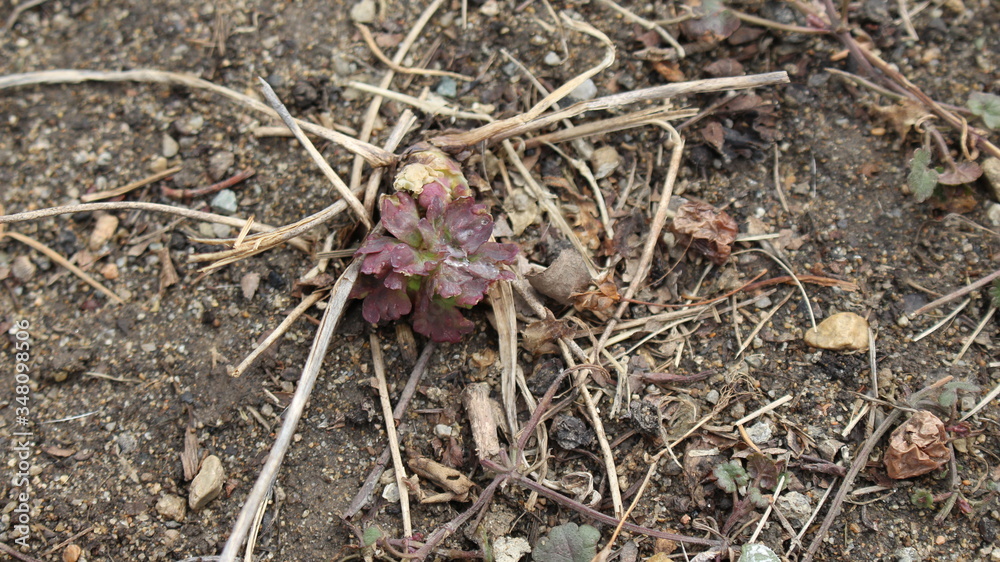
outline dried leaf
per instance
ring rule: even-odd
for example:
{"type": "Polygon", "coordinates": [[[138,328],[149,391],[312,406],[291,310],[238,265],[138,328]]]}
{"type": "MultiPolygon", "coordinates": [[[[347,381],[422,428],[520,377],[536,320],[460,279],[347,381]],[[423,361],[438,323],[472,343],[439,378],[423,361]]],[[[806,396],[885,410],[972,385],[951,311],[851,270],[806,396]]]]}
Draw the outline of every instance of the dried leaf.
{"type": "Polygon", "coordinates": [[[884,461],[889,477],[895,479],[905,479],[921,475],[934,470],[947,463],[951,457],[950,451],[947,446],[948,438],[944,424],[941,420],[926,410],[920,410],[892,433],[884,461]]]}
{"type": "Polygon", "coordinates": [[[54,457],[63,458],[69,457],[76,454],[77,450],[73,449],[65,448],[54,445],[48,445],[41,448],[47,454],[54,457]]]}
{"type": "Polygon", "coordinates": [[[591,283],[591,278],[585,262],[579,252],[573,248],[567,248],[562,251],[556,259],[541,273],[526,277],[532,287],[540,293],[553,299],[563,305],[572,304],[571,295],[584,289],[591,283]]]}
{"type": "Polygon", "coordinates": [[[692,12],[696,17],[682,23],[681,28],[685,35],[693,41],[702,42],[716,42],[726,39],[740,27],[740,20],[728,10],[722,0],[688,0],[685,4],[691,8],[692,12]]]}
{"type": "Polygon", "coordinates": [[[521,336],[521,344],[524,349],[535,355],[540,355],[548,353],[558,353],[559,349],[553,342],[558,338],[571,335],[573,331],[565,322],[552,317],[547,319],[530,323],[523,330],[521,336]]]}
{"type": "Polygon", "coordinates": [[[723,126],[718,122],[713,120],[708,122],[701,130],[700,133],[704,140],[718,152],[722,153],[725,140],[725,132],[723,126]]]}
{"type": "Polygon", "coordinates": [[[973,162],[964,162],[956,165],[955,168],[940,174],[937,178],[937,182],[944,185],[960,185],[974,182],[982,175],[983,171],[979,165],[973,162]]]}
{"type": "Polygon", "coordinates": [[[738,227],[736,221],[729,215],[706,203],[688,201],[679,208],[670,228],[677,237],[678,244],[685,246],[689,245],[712,260],[715,264],[720,265],[726,262],[731,252],[731,246],[735,240],[738,233],[738,227]]]}
{"type": "Polygon", "coordinates": [[[617,304],[621,297],[616,285],[612,280],[608,279],[600,283],[596,291],[588,291],[571,295],[574,302],[574,307],[578,310],[588,310],[599,315],[606,315],[611,313],[614,306],[617,304]]]}
{"type": "Polygon", "coordinates": [[[916,150],[910,163],[910,172],[908,178],[908,184],[917,202],[923,202],[931,197],[938,182],[939,173],[929,167],[930,159],[930,151],[922,148],[916,150]]]}
{"type": "Polygon", "coordinates": [[[879,106],[875,105],[871,106],[871,110],[888,123],[895,131],[899,135],[901,143],[905,139],[908,133],[915,124],[930,115],[923,105],[916,101],[908,99],[904,99],[891,106],[879,106]]]}
{"type": "Polygon", "coordinates": [[[731,58],[724,58],[715,61],[703,68],[705,73],[713,77],[725,77],[740,76],[745,73],[743,65],[736,60],[731,58]]]}

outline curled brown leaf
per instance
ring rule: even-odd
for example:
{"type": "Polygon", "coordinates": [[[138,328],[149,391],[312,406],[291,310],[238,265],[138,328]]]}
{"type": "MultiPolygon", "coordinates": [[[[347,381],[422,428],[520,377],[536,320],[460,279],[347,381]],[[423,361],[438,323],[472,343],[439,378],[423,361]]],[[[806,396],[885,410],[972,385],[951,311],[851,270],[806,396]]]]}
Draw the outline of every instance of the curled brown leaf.
{"type": "Polygon", "coordinates": [[[670,228],[677,237],[677,242],[684,246],[690,246],[709,258],[717,265],[721,265],[726,262],[731,252],[731,246],[735,240],[738,233],[738,227],[736,222],[730,215],[706,203],[690,201],[680,206],[670,228]]]}
{"type": "Polygon", "coordinates": [[[924,409],[915,413],[908,421],[895,429],[890,438],[889,447],[885,455],[884,462],[889,476],[894,479],[904,479],[922,475],[938,468],[948,462],[951,457],[946,430],[943,421],[924,409]]]}

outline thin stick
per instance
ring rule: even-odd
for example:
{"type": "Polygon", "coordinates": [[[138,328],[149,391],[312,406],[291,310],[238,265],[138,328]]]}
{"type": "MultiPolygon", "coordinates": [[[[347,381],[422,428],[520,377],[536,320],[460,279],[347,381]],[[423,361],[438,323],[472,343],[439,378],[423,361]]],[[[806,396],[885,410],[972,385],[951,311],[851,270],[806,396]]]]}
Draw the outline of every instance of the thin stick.
{"type": "Polygon", "coordinates": [[[332,290],[330,301],[327,307],[315,338],[291,403],[285,413],[285,418],[278,435],[265,463],[238,516],[220,558],[221,562],[234,562],[240,548],[246,537],[258,507],[265,499],[276,478],[286,452],[290,446],[298,424],[317,378],[336,326],[348,302],[348,297],[359,273],[361,261],[356,259],[342,274],[332,290]]]}
{"type": "Polygon", "coordinates": [[[1000,278],[1000,268],[992,273],[964,287],[946,295],[929,303],[909,314],[909,318],[913,318],[930,310],[932,310],[946,303],[956,299],[980,288],[990,283],[995,279],[1000,278]]]}
{"type": "Polygon", "coordinates": [[[392,406],[385,376],[385,365],[381,350],[381,340],[375,332],[369,336],[375,376],[386,429],[388,444],[393,462],[395,478],[400,499],[404,539],[412,537],[413,533],[410,517],[408,488],[406,486],[406,472],[401,458],[392,406]]]}
{"type": "Polygon", "coordinates": [[[43,557],[48,556],[56,552],[82,536],[94,530],[94,526],[91,526],[71,536],[59,543],[53,546],[41,554],[43,557]]]}
{"type": "MultiPolygon", "coordinates": [[[[30,221],[57,215],[97,211],[132,210],[139,210],[176,215],[204,222],[222,224],[238,228],[243,228],[249,220],[198,211],[169,205],[141,202],[122,201],[116,202],[93,203],[55,207],[7,215],[0,215],[0,224],[30,221]]],[[[278,227],[255,221],[249,221],[253,223],[250,229],[257,232],[274,232],[278,227]]],[[[306,253],[310,252],[310,246],[303,240],[296,237],[288,241],[290,245],[306,253]]]]}
{"type": "Polygon", "coordinates": [[[967,299],[952,311],[935,324],[912,338],[912,341],[916,342],[936,331],[949,322],[963,310],[967,306],[971,303],[971,298],[967,299]]]}
{"type": "Polygon", "coordinates": [[[912,23],[910,13],[906,4],[906,0],[897,0],[897,6],[904,29],[911,40],[918,42],[920,39],[912,23]]]}
{"type": "Polygon", "coordinates": [[[215,193],[224,189],[228,189],[253,176],[256,171],[252,168],[247,168],[226,179],[205,187],[190,189],[175,189],[164,186],[161,190],[164,195],[168,197],[180,199],[199,197],[215,193]]]}
{"type": "Polygon", "coordinates": [[[10,32],[19,18],[21,14],[30,9],[38,6],[49,0],[28,0],[24,2],[16,5],[8,18],[5,27],[6,32],[10,32]]]}
{"type": "MultiPolygon", "coordinates": [[[[794,291],[787,293],[785,298],[770,310],[760,321],[746,338],[736,355],[737,358],[751,345],[754,339],[763,327],[774,315],[780,308],[784,306],[794,293],[794,291]]],[[[734,308],[734,315],[736,314],[735,307],[734,308]]]]}
{"type": "Polygon", "coordinates": [[[756,252],[761,253],[769,257],[783,269],[791,278],[803,296],[811,322],[813,329],[817,326],[808,294],[798,277],[784,261],[772,254],[761,249],[752,248],[742,251],[732,253],[733,256],[749,252],[756,252]]]}
{"type": "Polygon", "coordinates": [[[993,317],[997,310],[996,306],[991,305],[982,319],[973,332],[969,335],[961,349],[951,361],[952,365],[956,364],[964,355],[987,324],[993,317]]]}
{"type": "Polygon", "coordinates": [[[119,187],[93,193],[82,195],[79,199],[86,203],[119,196],[170,176],[182,170],[183,166],[176,166],[152,175],[145,178],[119,187]]]}
{"type": "Polygon", "coordinates": [[[579,102],[565,109],[543,115],[531,116],[527,113],[492,123],[464,133],[442,135],[429,140],[432,144],[446,150],[457,150],[484,142],[493,143],[515,136],[524,135],[528,132],[546,127],[556,122],[588,112],[611,109],[646,101],[663,100],[679,96],[735,89],[747,89],[790,82],[787,73],[783,71],[747,76],[709,79],[662,85],[644,89],[624,92],[586,101],[579,102]]]}
{"type": "Polygon", "coordinates": [[[782,474],[775,489],[773,496],[758,524],[754,532],[747,541],[747,544],[751,544],[755,542],[760,533],[767,522],[785,482],[785,476],[782,474]]]}
{"type": "MultiPolygon", "coordinates": [[[[960,418],[960,422],[968,419],[977,413],[983,408],[992,402],[1000,393],[1000,382],[975,406],[975,407],[960,418]]],[[[1000,364],[991,364],[990,367],[1000,367],[1000,364]]]]}
{"type": "MultiPolygon", "coordinates": [[[[0,90],[31,85],[77,83],[89,81],[104,82],[131,82],[177,84],[191,88],[207,90],[233,100],[258,111],[277,117],[277,113],[267,105],[249,96],[193,76],[179,73],[147,69],[123,71],[87,71],[62,69],[0,76],[0,90]]],[[[387,166],[393,164],[398,159],[395,155],[378,147],[330,129],[306,121],[296,120],[297,124],[303,129],[337,144],[362,157],[373,166],[387,166]]]]}
{"type": "Polygon", "coordinates": [[[0,542],[0,551],[1,551],[23,562],[43,562],[43,561],[28,555],[23,554],[4,543],[0,542]]]}
{"type": "Polygon", "coordinates": [[[378,46],[368,27],[357,22],[355,26],[361,34],[365,42],[375,57],[393,71],[402,74],[413,74],[431,76],[440,76],[449,77],[464,81],[473,81],[474,78],[450,71],[418,68],[410,68],[394,62],[387,57],[378,46]]]}
{"type": "Polygon", "coordinates": [[[493,118],[487,114],[458,110],[447,106],[442,102],[433,102],[427,101],[383,87],[371,85],[349,79],[342,84],[349,88],[376,95],[373,99],[384,98],[402,103],[431,114],[466,119],[493,122],[493,118]]]}
{"type": "Polygon", "coordinates": [[[677,58],[684,58],[686,55],[685,51],[681,44],[667,31],[655,22],[647,20],[637,15],[631,11],[619,5],[611,0],[599,0],[600,3],[612,9],[622,15],[626,19],[643,27],[649,30],[653,30],[677,51],[677,58]]]}
{"type": "Polygon", "coordinates": [[[303,313],[327,295],[324,291],[316,291],[308,296],[286,316],[286,317],[272,332],[267,338],[263,341],[234,369],[229,373],[232,377],[240,377],[256,360],[264,352],[276,341],[283,336],[303,313]]]}
{"type": "Polygon", "coordinates": [[[107,288],[91,276],[72,263],[60,254],[37,240],[16,232],[5,231],[0,233],[0,239],[6,236],[22,243],[42,253],[59,265],[67,269],[82,280],[105,295],[111,300],[117,304],[121,305],[126,304],[124,300],[114,292],[107,288]]]}
{"type": "MultiPolygon", "coordinates": [[[[391,61],[397,64],[401,64],[405,56],[433,15],[442,4],[444,0],[433,0],[421,14],[399,46],[391,61]]],[[[370,139],[382,100],[381,96],[377,96],[371,100],[358,136],[360,140],[366,142],[370,139]]],[[[361,174],[364,163],[360,157],[355,157],[352,167],[350,182],[351,190],[357,189],[361,183],[361,174]]],[[[389,88],[395,75],[394,71],[390,69],[385,74],[379,84],[380,88],[389,88]]]]}
{"type": "Polygon", "coordinates": [[[762,415],[771,411],[792,400],[793,396],[791,395],[786,395],[781,398],[771,402],[765,406],[754,411],[733,423],[737,426],[743,425],[762,415]]]}
{"type": "MultiPolygon", "coordinates": [[[[399,397],[393,413],[393,419],[398,423],[401,419],[412,398],[421,379],[425,373],[436,346],[433,342],[429,342],[425,347],[412,370],[410,376],[399,397]]],[[[347,509],[342,515],[346,519],[350,519],[360,511],[369,500],[376,485],[390,456],[390,451],[387,445],[371,470],[367,478],[347,509]]]]}
{"type": "Polygon", "coordinates": [[[284,105],[279,99],[269,84],[262,78],[258,78],[261,89],[266,99],[282,120],[286,124],[327,178],[333,185],[367,229],[372,229],[372,223],[363,205],[339,176],[326,161],[297,124],[284,105]]]}
{"type": "Polygon", "coordinates": [[[776,143],[773,147],[774,160],[773,167],[773,179],[776,193],[777,193],[781,206],[786,213],[790,213],[787,201],[781,184],[779,170],[779,151],[778,146],[776,143]]]}
{"type": "Polygon", "coordinates": [[[652,262],[654,252],[663,228],[666,222],[669,203],[680,166],[684,145],[684,140],[676,130],[671,127],[669,129],[673,142],[672,153],[667,175],[660,193],[658,206],[649,230],[645,245],[634,277],[626,290],[622,300],[613,317],[607,324],[604,331],[593,352],[592,361],[597,362],[600,352],[606,344],[615,326],[629,304],[626,300],[634,298],[640,286],[645,280],[652,262]]]}

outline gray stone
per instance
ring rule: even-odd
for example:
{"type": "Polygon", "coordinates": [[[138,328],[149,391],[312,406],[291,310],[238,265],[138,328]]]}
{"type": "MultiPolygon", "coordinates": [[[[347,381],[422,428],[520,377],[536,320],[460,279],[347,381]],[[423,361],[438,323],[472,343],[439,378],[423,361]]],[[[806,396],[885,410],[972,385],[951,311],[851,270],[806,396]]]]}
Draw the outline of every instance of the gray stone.
{"type": "Polygon", "coordinates": [[[844,445],[843,442],[833,439],[824,439],[817,444],[817,449],[823,459],[833,462],[839,452],[844,445]]]}
{"type": "Polygon", "coordinates": [[[179,522],[183,522],[186,514],[186,504],[184,499],[173,494],[165,494],[157,501],[156,508],[157,512],[164,518],[173,520],[179,522]]]}
{"type": "Polygon", "coordinates": [[[559,56],[555,52],[549,51],[544,57],[543,61],[546,65],[551,66],[556,66],[562,63],[562,61],[559,56]]]}
{"type": "Polygon", "coordinates": [[[919,553],[915,547],[904,547],[896,550],[893,554],[896,562],[920,562],[924,559],[919,553]]]}
{"type": "Polygon", "coordinates": [[[211,202],[211,207],[221,213],[231,214],[236,212],[237,208],[237,198],[234,191],[227,189],[223,189],[217,193],[211,202]]]}
{"type": "Polygon", "coordinates": [[[577,101],[583,101],[593,99],[597,94],[597,88],[593,80],[588,79],[570,92],[568,97],[577,101]]]}
{"type": "Polygon", "coordinates": [[[439,95],[446,97],[452,98],[457,95],[457,83],[455,79],[448,77],[443,77],[435,91],[439,95]]]}
{"type": "Polygon", "coordinates": [[[773,435],[773,432],[770,426],[767,422],[763,420],[746,429],[749,436],[754,443],[765,443],[770,440],[773,435]]]}
{"type": "Polygon", "coordinates": [[[1000,204],[992,201],[986,201],[986,214],[987,218],[994,227],[1000,226],[1000,204]]]}
{"type": "Polygon", "coordinates": [[[36,266],[27,255],[16,256],[11,265],[11,272],[16,279],[23,282],[27,281],[34,277],[37,270],[36,266]]]}
{"type": "Polygon", "coordinates": [[[357,23],[361,23],[365,24],[374,22],[377,12],[377,6],[375,0],[361,0],[352,7],[350,11],[350,16],[353,21],[357,23]]]}
{"type": "Polygon", "coordinates": [[[991,190],[994,201],[1000,201],[1000,158],[994,157],[990,157],[985,160],[982,165],[983,174],[991,190]]]}
{"type": "Polygon", "coordinates": [[[220,495],[225,478],[225,473],[220,459],[214,454],[205,459],[198,473],[192,481],[189,494],[188,505],[193,510],[199,510],[220,495]]]}
{"type": "Polygon", "coordinates": [[[712,389],[705,395],[705,400],[711,404],[717,404],[720,398],[720,393],[716,389],[712,389]]]}
{"type": "Polygon", "coordinates": [[[799,527],[805,524],[808,520],[812,511],[812,507],[809,498],[803,494],[798,492],[793,491],[781,495],[776,501],[776,505],[795,527],[799,527]]]}
{"type": "Polygon", "coordinates": [[[235,163],[235,155],[229,151],[220,151],[211,156],[208,163],[208,172],[213,181],[217,182],[224,178],[230,169],[235,163]]]}
{"type": "Polygon", "coordinates": [[[591,162],[595,179],[602,179],[608,177],[617,169],[621,162],[621,158],[616,149],[612,146],[604,146],[595,150],[591,156],[591,162]]]}
{"type": "Polygon", "coordinates": [[[180,134],[184,136],[193,136],[198,134],[204,126],[205,121],[203,117],[199,115],[195,115],[190,117],[184,118],[179,120],[174,123],[175,130],[180,134]]]}
{"type": "Polygon", "coordinates": [[[168,134],[164,134],[162,138],[161,149],[161,154],[166,158],[171,158],[177,155],[180,148],[178,142],[173,137],[168,134]]]}

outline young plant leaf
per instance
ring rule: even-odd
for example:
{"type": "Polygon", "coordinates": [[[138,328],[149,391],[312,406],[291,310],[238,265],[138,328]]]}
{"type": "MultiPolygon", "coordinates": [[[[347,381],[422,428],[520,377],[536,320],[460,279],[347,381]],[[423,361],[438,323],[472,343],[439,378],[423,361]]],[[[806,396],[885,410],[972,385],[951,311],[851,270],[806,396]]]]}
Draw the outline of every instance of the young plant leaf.
{"type": "Polygon", "coordinates": [[[918,488],[911,494],[910,499],[911,503],[918,508],[927,509],[932,509],[934,505],[934,498],[933,494],[930,490],[923,488],[918,488]]]}
{"type": "Polygon", "coordinates": [[[976,115],[981,117],[986,127],[996,130],[1000,127],[1000,96],[981,92],[972,92],[967,103],[967,107],[976,115]]]}
{"type": "Polygon", "coordinates": [[[533,560],[540,562],[590,562],[597,553],[596,545],[600,539],[600,532],[595,528],[588,525],[579,526],[574,523],[567,523],[553,528],[546,537],[541,538],[535,546],[532,555],[533,560]]]}
{"type": "Polygon", "coordinates": [[[728,493],[735,493],[739,487],[746,485],[749,481],[747,473],[739,462],[734,460],[720,464],[712,471],[717,480],[717,485],[728,493]]]}
{"type": "Polygon", "coordinates": [[[746,544],[742,546],[740,556],[737,562],[780,562],[781,560],[773,550],[766,546],[761,544],[746,544]]]}
{"type": "Polygon", "coordinates": [[[384,536],[384,534],[380,528],[376,526],[366,528],[363,534],[363,543],[365,547],[373,545],[376,541],[384,536]]]}
{"type": "Polygon", "coordinates": [[[910,164],[910,172],[908,178],[908,184],[917,202],[924,202],[932,196],[937,185],[939,176],[938,172],[929,167],[931,154],[929,150],[922,148],[915,151],[910,164]]]}

